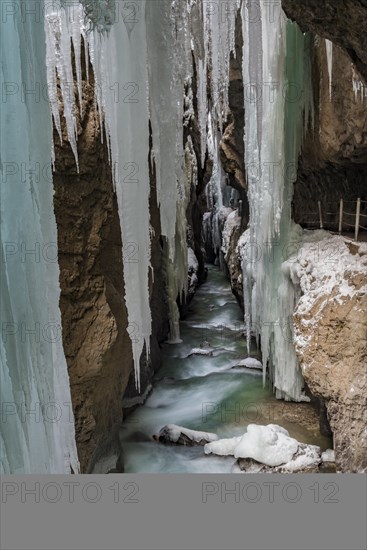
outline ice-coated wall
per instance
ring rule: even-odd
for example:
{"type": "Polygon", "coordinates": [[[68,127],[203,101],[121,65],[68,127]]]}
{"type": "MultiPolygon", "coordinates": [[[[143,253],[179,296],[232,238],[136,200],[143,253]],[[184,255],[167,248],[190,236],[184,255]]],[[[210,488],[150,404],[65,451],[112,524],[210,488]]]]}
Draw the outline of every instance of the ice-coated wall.
{"type": "Polygon", "coordinates": [[[1,33],[1,88],[2,92],[1,145],[2,180],[1,185],[1,321],[2,337],[0,342],[1,360],[0,380],[1,404],[0,442],[1,454],[0,471],[4,473],[59,473],[78,472],[79,468],[75,442],[74,423],[66,362],[62,346],[59,300],[60,293],[56,226],[53,208],[53,191],[51,161],[52,144],[50,111],[47,98],[46,55],[43,9],[43,0],[27,0],[10,13],[3,13],[1,33]]]}

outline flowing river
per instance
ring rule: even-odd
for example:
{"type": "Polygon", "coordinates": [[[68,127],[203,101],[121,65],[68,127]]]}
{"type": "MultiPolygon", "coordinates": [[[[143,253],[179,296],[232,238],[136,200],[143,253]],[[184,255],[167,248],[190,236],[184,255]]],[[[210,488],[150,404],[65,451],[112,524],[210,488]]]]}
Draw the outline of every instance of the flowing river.
{"type": "MultiPolygon", "coordinates": [[[[231,472],[235,459],[231,457],[218,457],[204,454],[203,446],[191,447],[158,443],[151,437],[167,424],[176,424],[191,429],[215,433],[224,438],[242,435],[250,423],[262,424],[277,423],[286,428],[292,436],[302,442],[319,445],[324,450],[332,445],[330,440],[320,435],[317,427],[306,426],[291,418],[292,407],[310,412],[311,405],[284,403],[274,399],[270,386],[263,388],[261,371],[237,366],[238,362],[248,356],[243,324],[243,314],[232,293],[229,282],[219,268],[210,266],[207,281],[200,287],[191,303],[185,320],[181,321],[181,344],[163,345],[163,363],[154,380],[152,392],[143,406],[138,407],[124,422],[120,434],[124,450],[125,473],[145,472],[150,473],[224,473],[231,472]],[[212,349],[211,355],[190,355],[192,348],[212,349]]],[[[251,347],[250,357],[260,358],[255,341],[251,347]]]]}

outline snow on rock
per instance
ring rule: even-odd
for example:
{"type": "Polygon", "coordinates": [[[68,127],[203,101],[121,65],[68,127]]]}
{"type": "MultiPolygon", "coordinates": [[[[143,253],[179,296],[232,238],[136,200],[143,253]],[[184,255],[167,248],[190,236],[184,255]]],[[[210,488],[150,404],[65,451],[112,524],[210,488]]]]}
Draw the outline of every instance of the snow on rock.
{"type": "Polygon", "coordinates": [[[213,454],[221,456],[234,456],[235,450],[243,436],[238,436],[240,437],[235,437],[226,439],[222,439],[209,443],[205,445],[204,450],[205,454],[213,454]]]}
{"type": "Polygon", "coordinates": [[[209,348],[193,348],[190,352],[188,356],[188,357],[194,355],[203,355],[212,356],[214,350],[209,348]]]}
{"type": "Polygon", "coordinates": [[[331,449],[327,449],[326,451],[322,453],[321,458],[322,462],[335,462],[335,451],[331,449]]]}
{"type": "Polygon", "coordinates": [[[162,443],[172,443],[180,445],[192,446],[199,445],[204,445],[210,442],[216,441],[219,437],[214,433],[191,430],[174,424],[168,424],[162,428],[157,436],[153,436],[156,440],[162,443]]]}
{"type": "Polygon", "coordinates": [[[298,449],[298,442],[289,436],[288,432],[282,428],[276,425],[260,426],[251,423],[247,428],[247,432],[242,438],[235,450],[234,454],[235,458],[252,458],[257,461],[270,466],[277,466],[289,462],[298,449]]]}
{"type": "Polygon", "coordinates": [[[252,459],[238,459],[233,468],[233,473],[237,472],[240,473],[299,473],[303,472],[305,473],[318,472],[321,460],[320,453],[320,448],[317,446],[300,443],[299,444],[298,450],[289,462],[275,467],[270,467],[260,463],[252,459]]]}
{"type": "Polygon", "coordinates": [[[238,459],[233,468],[233,472],[260,473],[272,472],[277,473],[293,473],[305,471],[317,471],[321,460],[321,452],[318,446],[301,443],[290,437],[288,431],[280,426],[273,424],[262,426],[251,424],[247,427],[247,432],[242,436],[217,440],[204,445],[204,454],[214,454],[220,456],[233,456],[238,459]]]}
{"type": "Polygon", "coordinates": [[[300,471],[305,470],[311,467],[318,466],[321,461],[320,451],[320,447],[313,445],[307,445],[302,443],[300,444],[296,453],[289,462],[288,462],[280,467],[286,472],[291,472],[295,473],[300,471]]]}
{"type": "Polygon", "coordinates": [[[197,275],[199,267],[199,263],[193,250],[190,246],[188,249],[188,292],[189,294],[194,292],[198,284],[198,277],[197,275]]]}
{"type": "Polygon", "coordinates": [[[237,209],[228,215],[226,219],[222,233],[222,251],[225,257],[227,256],[229,250],[231,238],[233,233],[236,228],[240,227],[241,219],[238,214],[237,209]]]}
{"type": "Polygon", "coordinates": [[[265,426],[251,424],[247,427],[247,431],[243,436],[226,439],[218,440],[205,446],[203,451],[207,454],[217,454],[223,456],[232,455],[236,458],[251,458],[263,464],[270,466],[278,466],[290,462],[297,451],[299,447],[299,443],[294,439],[290,437],[288,432],[280,426],[272,424],[265,426]]]}
{"type": "Polygon", "coordinates": [[[343,237],[330,234],[325,231],[304,231],[297,248],[297,252],[285,261],[282,266],[283,272],[288,275],[296,289],[299,298],[294,314],[303,321],[295,324],[294,339],[298,355],[308,344],[308,339],[305,335],[312,325],[316,327],[323,315],[324,309],[332,300],[340,305],[357,295],[363,296],[367,291],[367,243],[355,243],[343,237]],[[355,284],[357,278],[360,284],[355,284]]]}
{"type": "Polygon", "coordinates": [[[262,370],[263,367],[261,362],[254,358],[248,357],[236,363],[236,367],[245,367],[251,369],[262,370]]]}

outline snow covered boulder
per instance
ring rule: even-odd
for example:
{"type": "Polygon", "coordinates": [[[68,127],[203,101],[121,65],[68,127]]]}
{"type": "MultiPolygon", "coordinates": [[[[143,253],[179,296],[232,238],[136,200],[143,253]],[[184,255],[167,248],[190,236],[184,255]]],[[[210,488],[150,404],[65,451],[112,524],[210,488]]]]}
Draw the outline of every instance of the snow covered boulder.
{"type": "Polygon", "coordinates": [[[153,438],[160,443],[182,445],[189,446],[204,445],[210,442],[218,440],[217,434],[192,430],[172,424],[168,424],[161,429],[158,435],[154,435],[153,438]]]}
{"type": "Polygon", "coordinates": [[[198,277],[199,263],[197,259],[193,249],[189,247],[188,250],[188,294],[191,298],[195,292],[199,282],[198,277]]]}
{"type": "Polygon", "coordinates": [[[315,473],[319,472],[319,466],[321,462],[320,449],[318,446],[303,444],[305,443],[299,443],[298,449],[289,462],[273,467],[262,464],[250,458],[239,458],[234,467],[234,472],[253,473],[315,473]]]}
{"type": "Polygon", "coordinates": [[[288,431],[280,426],[273,424],[265,426],[251,424],[247,427],[247,431],[243,436],[217,440],[205,445],[204,450],[205,454],[215,454],[221,456],[233,456],[238,459],[233,470],[248,473],[286,473],[309,472],[318,472],[321,461],[321,451],[319,447],[302,443],[290,437],[288,431]]]}
{"type": "Polygon", "coordinates": [[[249,369],[253,369],[262,371],[263,367],[261,362],[254,358],[248,357],[247,358],[240,361],[235,366],[235,368],[240,367],[244,367],[249,369]]]}
{"type": "Polygon", "coordinates": [[[205,454],[214,454],[220,456],[234,456],[235,449],[239,443],[243,436],[238,437],[230,438],[226,439],[222,439],[211,442],[205,445],[204,450],[205,454]]]}
{"type": "Polygon", "coordinates": [[[235,458],[251,458],[263,464],[270,466],[277,466],[289,462],[297,451],[299,445],[298,441],[290,437],[287,431],[276,425],[261,426],[253,424],[247,426],[247,431],[241,439],[235,450],[234,454],[235,458]]]}

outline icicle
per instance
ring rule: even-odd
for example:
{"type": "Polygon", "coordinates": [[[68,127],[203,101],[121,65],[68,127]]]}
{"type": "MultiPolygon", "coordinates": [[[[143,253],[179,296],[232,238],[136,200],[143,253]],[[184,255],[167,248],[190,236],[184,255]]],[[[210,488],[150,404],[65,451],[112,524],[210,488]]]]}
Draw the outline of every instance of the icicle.
{"type": "Polygon", "coordinates": [[[64,115],[66,122],[68,140],[73,151],[77,166],[79,172],[77,145],[77,134],[76,109],[74,87],[74,80],[72,64],[71,45],[73,43],[75,55],[75,63],[77,71],[77,84],[80,106],[82,110],[82,100],[81,57],[81,38],[80,29],[84,14],[82,9],[77,0],[71,0],[64,6],[61,0],[56,0],[53,4],[47,7],[45,22],[47,54],[47,66],[49,94],[55,124],[62,142],[60,118],[58,112],[57,79],[59,79],[63,104],[64,115]]]}
{"type": "Polygon", "coordinates": [[[325,39],[326,52],[327,58],[328,73],[329,83],[329,92],[330,102],[332,99],[332,80],[333,60],[333,43],[327,39],[325,39]]]}
{"type": "MultiPolygon", "coordinates": [[[[52,149],[51,114],[45,101],[38,101],[31,92],[21,99],[20,94],[9,94],[1,106],[4,111],[1,146],[2,176],[1,207],[1,260],[0,264],[1,322],[3,337],[0,342],[0,402],[9,404],[8,414],[1,423],[0,445],[1,451],[0,471],[7,474],[44,473],[78,473],[79,469],[75,440],[74,423],[66,362],[62,346],[59,274],[58,264],[54,261],[57,236],[53,205],[53,187],[49,171],[44,169],[50,165],[52,149]],[[19,171],[8,170],[17,166],[19,171]],[[52,242],[52,257],[49,249],[52,242]]],[[[1,89],[7,89],[6,84],[10,82],[29,91],[34,91],[37,83],[43,91],[47,84],[45,63],[46,57],[44,21],[31,17],[23,17],[20,9],[3,22],[1,32],[1,89]]],[[[27,0],[27,6],[31,12],[44,12],[39,0],[27,0]]]]}
{"type": "Polygon", "coordinates": [[[230,2],[212,3],[208,2],[204,8],[204,20],[205,30],[209,37],[209,57],[211,72],[211,93],[213,105],[212,109],[219,126],[221,130],[226,119],[228,106],[229,74],[230,54],[235,51],[235,23],[237,10],[241,2],[230,2]]]}
{"type": "Polygon", "coordinates": [[[129,324],[128,329],[132,342],[136,386],[140,392],[140,360],[144,347],[148,356],[150,351],[151,318],[148,283],[150,264],[150,221],[149,206],[150,186],[148,161],[149,153],[149,132],[147,55],[146,2],[142,0],[139,4],[139,16],[136,22],[126,23],[121,18],[111,28],[109,33],[101,35],[98,31],[94,31],[92,40],[88,38],[91,45],[90,54],[96,81],[97,99],[100,112],[104,114],[106,130],[110,143],[114,182],[117,196],[122,237],[124,261],[125,298],[129,324]],[[120,83],[122,74],[124,81],[120,83]]]}
{"type": "Polygon", "coordinates": [[[183,167],[183,132],[182,128],[184,83],[186,78],[191,76],[191,66],[189,66],[189,57],[191,57],[191,44],[188,31],[188,13],[186,0],[176,0],[171,2],[147,3],[146,19],[147,23],[147,36],[150,114],[153,137],[153,154],[157,171],[157,197],[161,215],[161,225],[162,235],[168,238],[171,259],[174,258],[175,244],[177,187],[181,185],[178,180],[182,177],[183,167]]]}
{"type": "Polygon", "coordinates": [[[359,100],[360,101],[366,101],[367,99],[367,87],[361,80],[358,74],[354,68],[354,66],[352,66],[352,82],[353,90],[355,97],[355,101],[359,100]]]}
{"type": "Polygon", "coordinates": [[[283,252],[291,240],[290,209],[294,177],[291,173],[296,165],[301,144],[305,106],[307,100],[307,119],[312,109],[311,93],[299,95],[300,90],[310,90],[309,79],[309,64],[304,63],[304,45],[306,39],[297,26],[286,21],[285,15],[279,10],[276,20],[270,19],[267,4],[257,1],[242,4],[242,13],[244,33],[243,70],[245,89],[245,163],[247,170],[250,213],[250,230],[243,243],[242,258],[246,331],[249,347],[251,334],[255,334],[257,341],[261,337],[264,383],[269,363],[269,374],[279,397],[300,400],[303,382],[291,340],[291,316],[293,312],[294,290],[291,283],[282,273],[283,252]]]}

